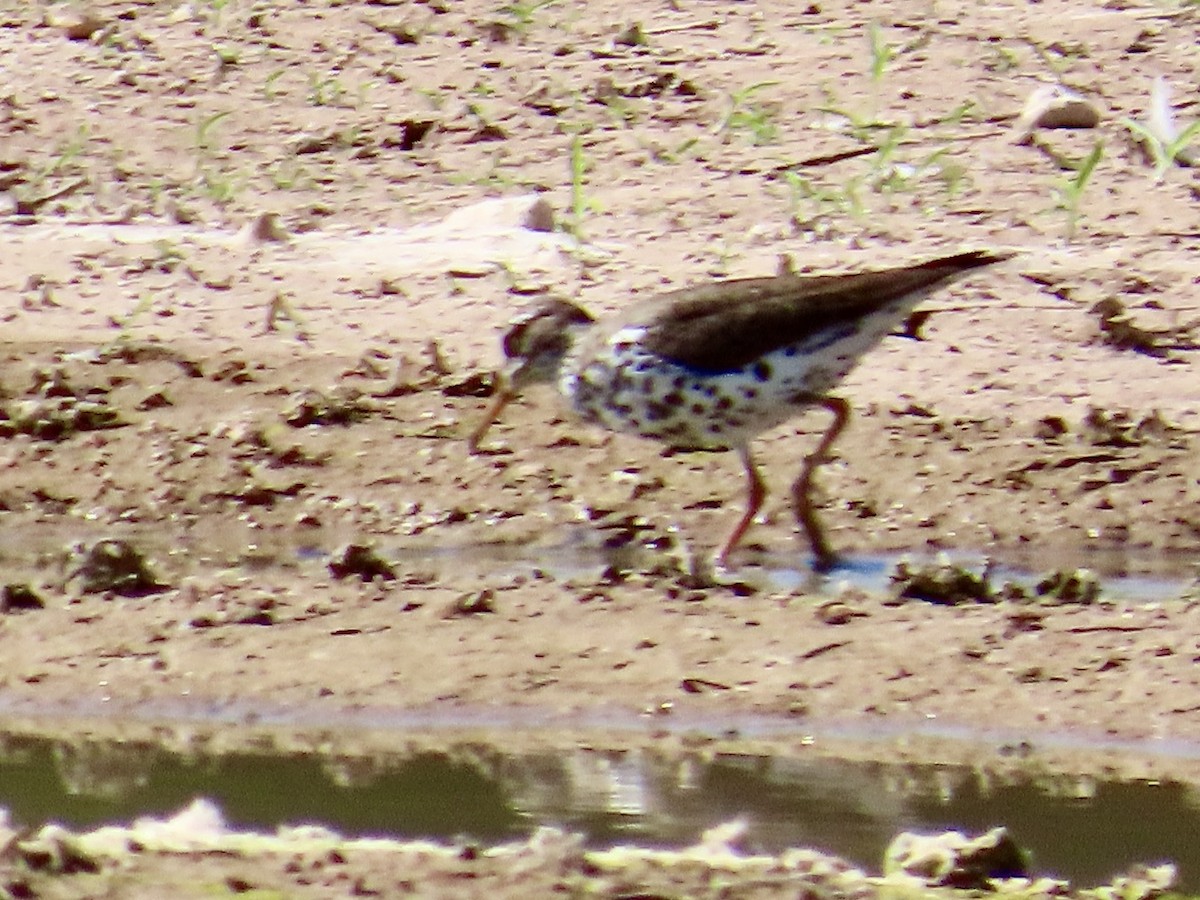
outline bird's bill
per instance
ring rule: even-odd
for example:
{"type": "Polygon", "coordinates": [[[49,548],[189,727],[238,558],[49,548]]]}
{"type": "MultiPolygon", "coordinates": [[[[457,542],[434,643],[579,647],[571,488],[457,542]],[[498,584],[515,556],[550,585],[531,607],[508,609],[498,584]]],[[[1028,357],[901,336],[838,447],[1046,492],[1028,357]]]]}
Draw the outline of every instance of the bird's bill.
{"type": "Polygon", "coordinates": [[[494,396],[491,403],[478,424],[468,437],[468,450],[473,454],[479,452],[482,439],[490,428],[498,419],[504,408],[517,396],[508,379],[500,379],[494,396]]]}

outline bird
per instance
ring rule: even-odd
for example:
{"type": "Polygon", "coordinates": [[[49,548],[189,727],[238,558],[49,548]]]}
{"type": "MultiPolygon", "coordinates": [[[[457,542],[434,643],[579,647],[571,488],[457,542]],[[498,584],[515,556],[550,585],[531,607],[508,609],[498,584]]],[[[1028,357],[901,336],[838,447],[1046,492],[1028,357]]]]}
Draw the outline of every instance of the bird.
{"type": "Polygon", "coordinates": [[[840,563],[819,520],[812,496],[813,476],[850,419],[851,405],[831,392],[872,348],[905,321],[930,293],[972,270],[1004,261],[1014,255],[1003,251],[971,250],[910,265],[842,274],[792,274],[713,281],[637,300],[615,315],[598,320],[577,303],[547,296],[516,314],[502,338],[504,365],[496,372],[493,400],[467,440],[471,454],[484,453],[482,441],[505,407],[531,385],[551,382],[579,418],[607,429],[652,439],[683,451],[735,451],[747,476],[745,511],[715,554],[714,566],[724,570],[766,499],[767,488],[751,449],[753,438],[813,407],[825,408],[833,417],[813,451],[805,457],[791,491],[794,514],[807,539],[815,571],[829,571],[840,563]]]}

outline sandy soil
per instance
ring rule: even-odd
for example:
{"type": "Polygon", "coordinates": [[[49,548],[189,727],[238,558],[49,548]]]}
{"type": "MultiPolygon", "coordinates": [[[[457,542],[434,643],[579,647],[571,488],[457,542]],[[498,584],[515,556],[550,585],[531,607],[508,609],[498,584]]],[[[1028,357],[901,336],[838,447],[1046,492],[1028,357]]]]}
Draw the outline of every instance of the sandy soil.
{"type": "MultiPolygon", "coordinates": [[[[167,717],[230,705],[299,710],[307,721],[367,708],[673,716],[790,716],[800,729],[831,720],[950,724],[1031,736],[1053,733],[1191,742],[1200,739],[1200,605],[1187,588],[1200,542],[1195,183],[1192,169],[1169,165],[1159,182],[1121,118],[1145,118],[1153,74],[1176,86],[1180,123],[1194,119],[1195,5],[1136,3],[815,3],[532,4],[122,3],[1,5],[0,279],[12,301],[4,312],[0,476],[5,591],[0,682],[7,709],[47,716],[162,709],[167,717]],[[933,298],[921,340],[888,339],[844,385],[858,413],[821,477],[825,522],[853,565],[825,581],[779,581],[807,564],[783,495],[824,423],[816,412],[758,442],[773,495],[729,586],[688,577],[688,560],[709,554],[738,512],[742,477],[730,456],[678,456],[571,422],[545,393],[518,403],[491,436],[496,453],[470,456],[462,439],[485,405],[502,325],[533,293],[558,292],[604,314],[645,293],[718,277],[771,273],[785,254],[799,270],[835,271],[916,260],[963,246],[1012,248],[1020,256],[933,298]],[[882,555],[946,550],[1029,568],[1164,578],[1082,603],[1043,598],[948,604],[892,601],[857,580],[882,555]],[[1100,127],[1014,140],[1013,123],[1031,91],[1055,81],[1082,91],[1100,111],[1100,127]],[[372,546],[389,568],[371,580],[330,571],[347,545],[372,546]],[[1100,143],[1104,155],[1073,206],[1064,158],[1079,160],[1100,143]],[[537,192],[558,228],[542,231],[524,199],[537,192]]],[[[1184,760],[1153,761],[1163,777],[1191,777],[1184,760]]]]}

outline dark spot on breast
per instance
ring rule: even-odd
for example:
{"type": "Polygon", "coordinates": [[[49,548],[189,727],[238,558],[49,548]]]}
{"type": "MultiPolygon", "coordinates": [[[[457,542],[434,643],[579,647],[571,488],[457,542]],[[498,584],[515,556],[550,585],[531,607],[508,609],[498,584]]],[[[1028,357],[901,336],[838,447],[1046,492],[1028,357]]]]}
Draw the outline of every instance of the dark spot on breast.
{"type": "Polygon", "coordinates": [[[716,403],[716,410],[723,411],[730,409],[732,407],[733,403],[732,399],[727,396],[721,396],[716,403]]]}
{"type": "Polygon", "coordinates": [[[682,390],[686,383],[686,378],[683,376],[676,376],[672,381],[672,387],[676,390],[682,390]]]}
{"type": "Polygon", "coordinates": [[[742,393],[745,398],[751,400],[755,399],[758,395],[758,391],[754,388],[747,387],[742,389],[742,393]]]}
{"type": "Polygon", "coordinates": [[[703,404],[698,402],[691,405],[690,410],[694,415],[705,415],[707,408],[703,404]]]}
{"type": "Polygon", "coordinates": [[[717,390],[715,386],[711,385],[705,385],[702,389],[702,393],[706,396],[711,398],[717,396],[717,390]]]}
{"type": "Polygon", "coordinates": [[[772,377],[772,369],[766,362],[759,361],[752,367],[751,371],[755,379],[761,382],[766,382],[772,377]]]}
{"type": "Polygon", "coordinates": [[[682,394],[677,390],[668,394],[663,398],[663,402],[671,406],[677,407],[682,405],[684,401],[682,394]]]}
{"type": "Polygon", "coordinates": [[[784,349],[784,353],[785,357],[792,358],[796,357],[799,351],[797,347],[793,346],[789,346],[784,349]]]}
{"type": "Polygon", "coordinates": [[[671,417],[673,411],[664,404],[655,402],[648,402],[644,407],[648,420],[654,422],[662,421],[671,417]]]}

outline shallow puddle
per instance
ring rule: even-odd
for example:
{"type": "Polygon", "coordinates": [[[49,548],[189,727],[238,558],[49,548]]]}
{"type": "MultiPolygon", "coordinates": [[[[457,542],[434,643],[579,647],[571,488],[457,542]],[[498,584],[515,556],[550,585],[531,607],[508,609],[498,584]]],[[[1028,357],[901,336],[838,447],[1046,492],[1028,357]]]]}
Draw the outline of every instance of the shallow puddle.
{"type": "MultiPolygon", "coordinates": [[[[964,551],[849,555],[830,573],[814,573],[803,555],[757,553],[717,579],[768,591],[835,595],[850,587],[872,594],[888,594],[890,579],[901,561],[915,566],[943,562],[979,573],[986,570],[994,588],[1010,583],[1032,594],[1035,583],[1048,572],[1090,571],[1097,577],[1101,597],[1114,600],[1163,601],[1180,597],[1196,577],[1192,557],[1149,556],[1114,550],[1083,552],[1077,548],[1057,552],[1051,548],[1009,559],[964,551]]],[[[358,543],[354,535],[322,531],[265,534],[252,528],[224,527],[218,532],[172,534],[159,527],[98,528],[83,522],[65,525],[28,527],[0,535],[0,562],[13,572],[24,570],[33,578],[61,576],[67,569],[68,548],[105,539],[128,541],[172,582],[197,572],[285,570],[328,578],[327,564],[347,545],[358,543]]],[[[599,579],[610,571],[669,572],[687,565],[679,554],[635,545],[606,547],[604,530],[586,526],[559,528],[557,543],[513,543],[437,544],[398,540],[366,541],[383,560],[403,571],[417,570],[450,584],[467,577],[510,577],[540,571],[559,579],[599,579]]]]}
{"type": "Polygon", "coordinates": [[[1005,778],[1002,782],[966,767],[901,765],[715,753],[584,750],[512,753],[479,741],[455,745],[450,750],[364,757],[250,749],[218,754],[174,753],[152,743],[62,740],[10,735],[0,739],[0,802],[17,825],[54,821],[80,828],[174,813],[199,796],[217,802],[231,826],[270,831],[283,824],[323,823],[348,836],[426,837],[496,842],[525,836],[538,825],[553,824],[584,833],[592,847],[628,843],[681,847],[694,843],[705,829],[737,818],[747,822],[749,848],[775,852],[790,846],[809,846],[836,853],[872,871],[879,870],[885,845],[901,830],[981,832],[1001,823],[1033,854],[1036,870],[1087,885],[1101,882],[1134,863],[1170,860],[1179,865],[1183,890],[1200,890],[1200,798],[1190,786],[1155,782],[1106,783],[1079,777],[1005,778]]]}

